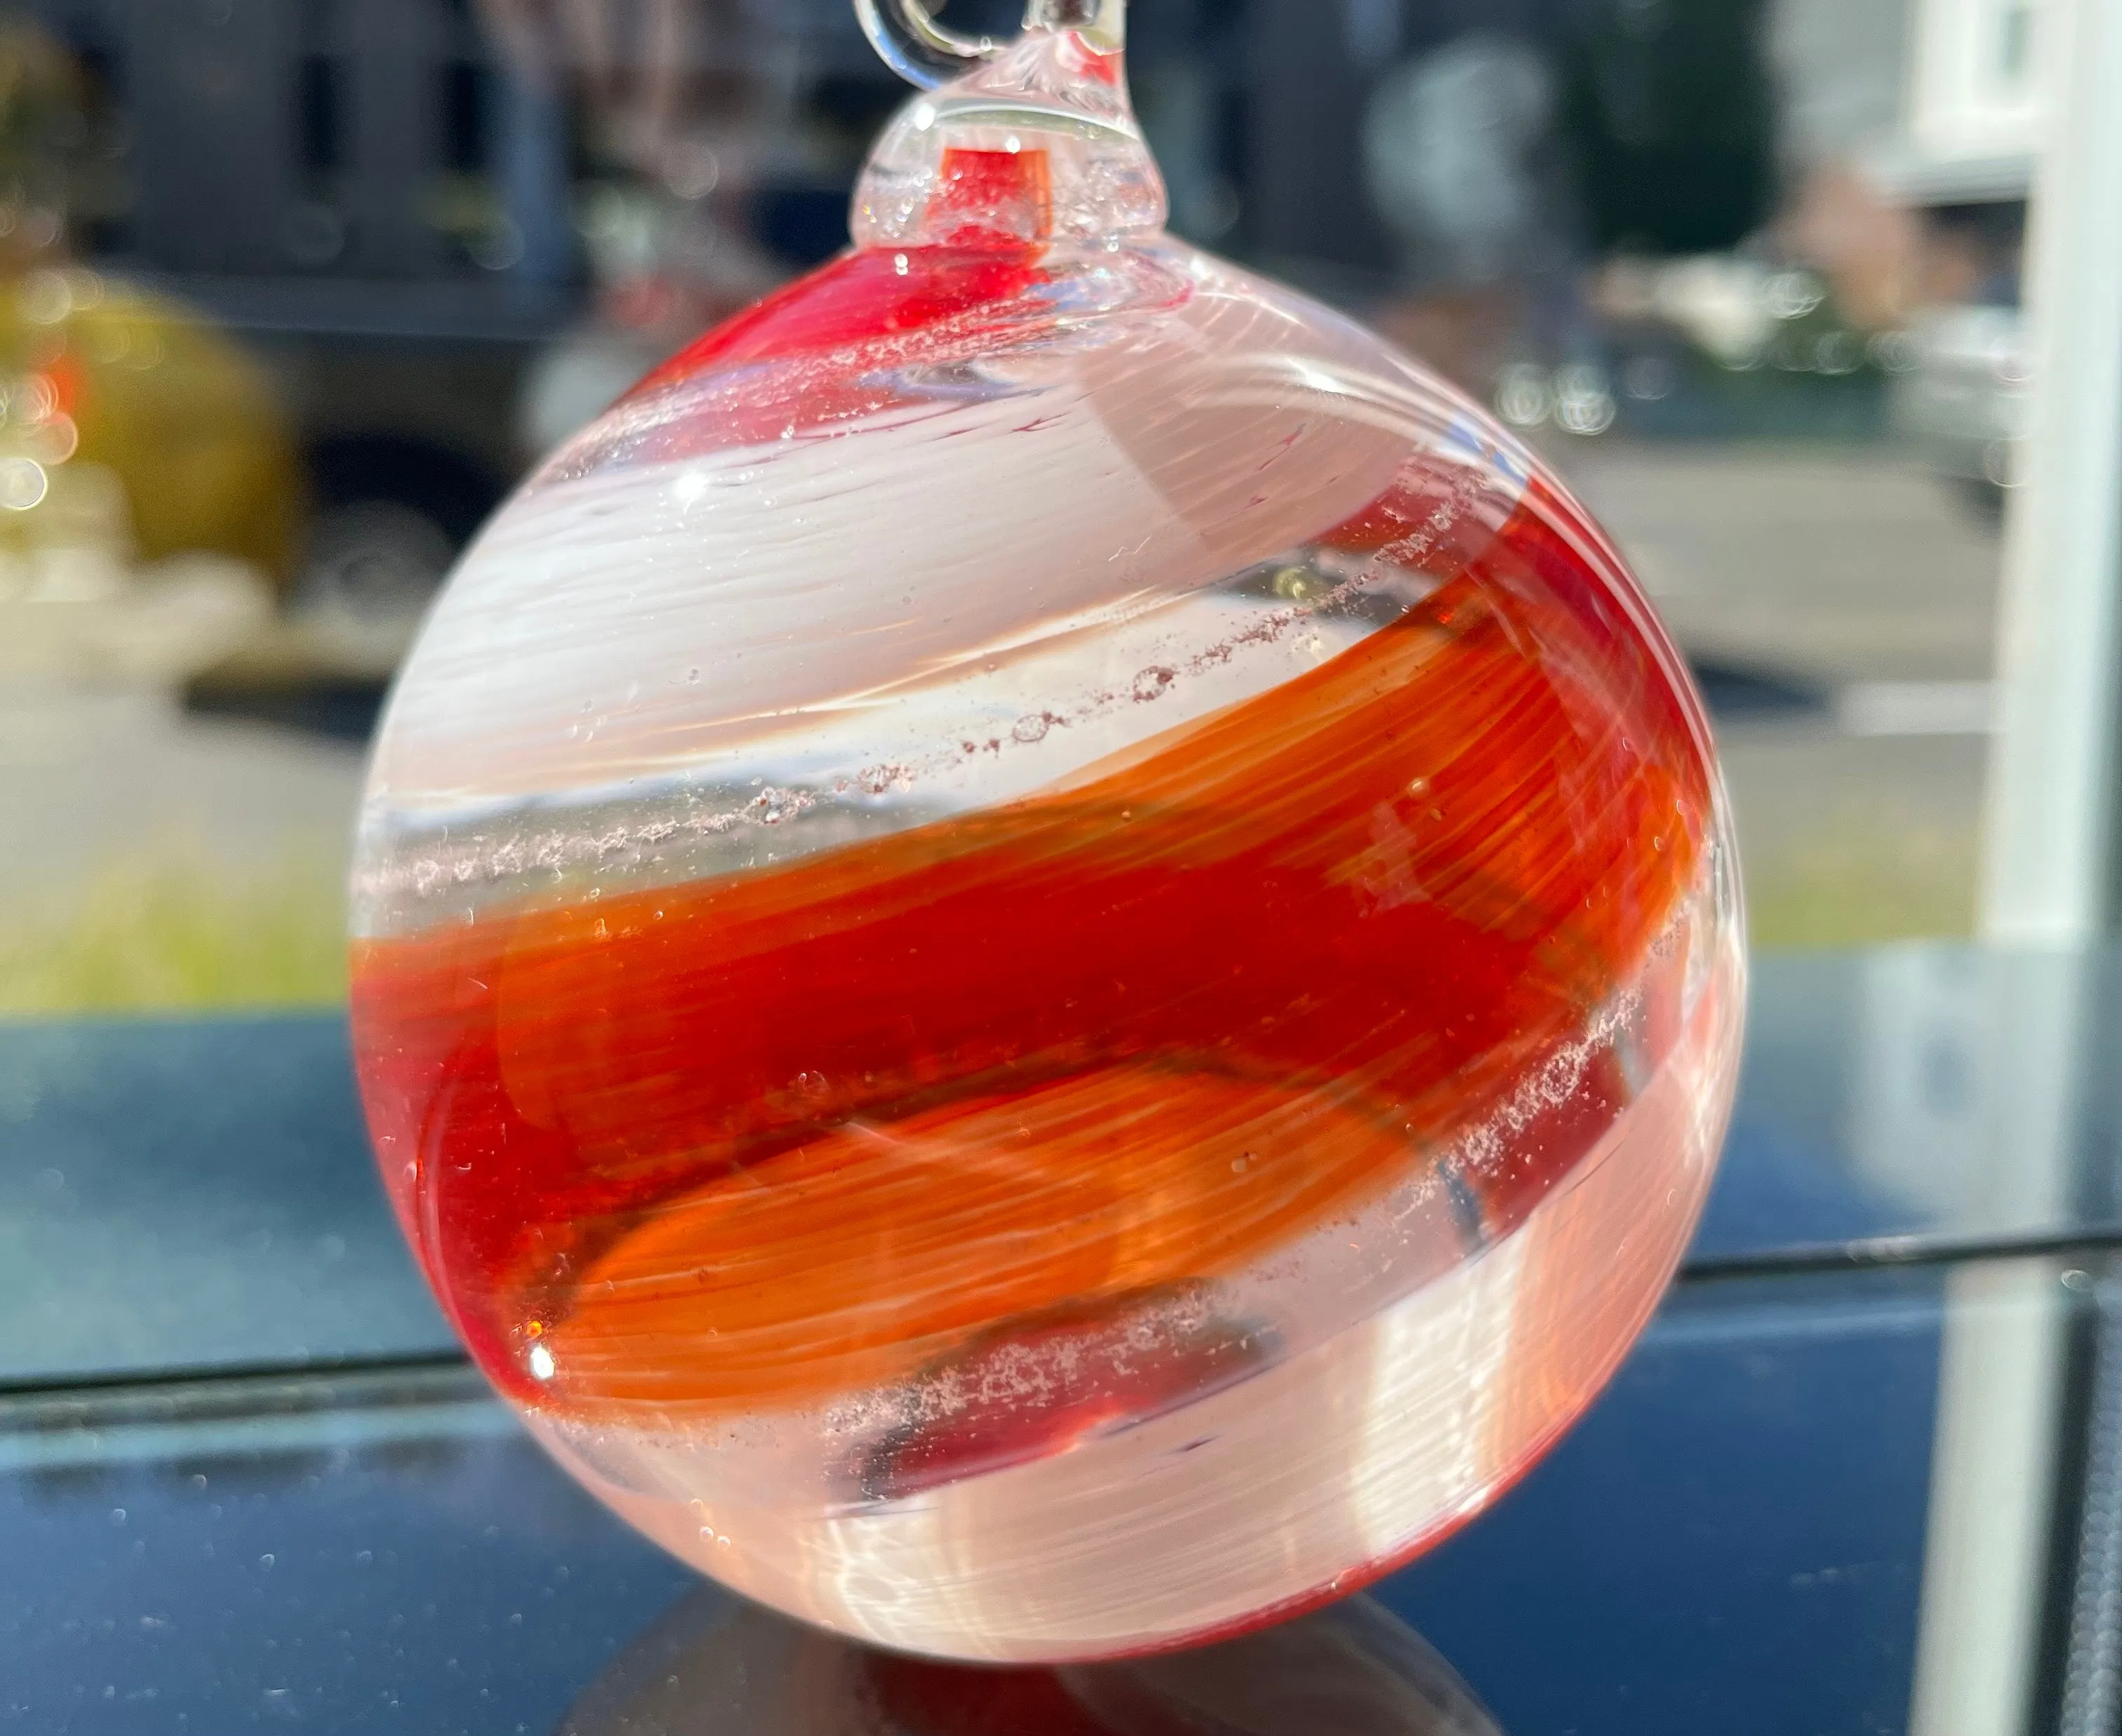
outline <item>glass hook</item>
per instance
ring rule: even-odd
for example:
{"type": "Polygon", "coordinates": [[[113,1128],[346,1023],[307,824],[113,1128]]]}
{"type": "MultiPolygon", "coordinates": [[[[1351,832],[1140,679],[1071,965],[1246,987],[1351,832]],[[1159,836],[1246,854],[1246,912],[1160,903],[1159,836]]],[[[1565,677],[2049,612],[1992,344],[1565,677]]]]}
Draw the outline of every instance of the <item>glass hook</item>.
{"type": "MultiPolygon", "coordinates": [[[[958,32],[937,22],[923,0],[853,0],[864,32],[885,62],[909,82],[922,88],[935,88],[965,73],[971,63],[998,56],[1009,44],[994,37],[958,32]]],[[[1112,39],[1101,46],[1118,48],[1124,0],[1027,0],[1026,30],[1073,29],[1112,39]]]]}

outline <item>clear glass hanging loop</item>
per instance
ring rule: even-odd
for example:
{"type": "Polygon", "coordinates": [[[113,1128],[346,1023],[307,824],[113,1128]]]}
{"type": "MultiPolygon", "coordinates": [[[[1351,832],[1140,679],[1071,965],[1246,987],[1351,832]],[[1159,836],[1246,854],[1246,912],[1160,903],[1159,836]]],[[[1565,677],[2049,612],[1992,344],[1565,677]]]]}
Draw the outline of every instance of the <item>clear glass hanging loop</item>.
{"type": "MultiPolygon", "coordinates": [[[[965,73],[973,63],[998,56],[1009,45],[1006,40],[954,30],[937,22],[923,0],[854,0],[857,13],[867,35],[884,61],[909,82],[922,88],[935,88],[965,73]]],[[[1027,0],[1026,30],[1078,28],[1116,31],[1123,8],[1120,0],[1027,0]]]]}
{"type": "Polygon", "coordinates": [[[856,11],[867,35],[884,60],[904,79],[921,88],[935,88],[963,73],[972,62],[993,57],[1003,46],[993,37],[969,35],[936,24],[920,0],[855,0],[856,11]]]}

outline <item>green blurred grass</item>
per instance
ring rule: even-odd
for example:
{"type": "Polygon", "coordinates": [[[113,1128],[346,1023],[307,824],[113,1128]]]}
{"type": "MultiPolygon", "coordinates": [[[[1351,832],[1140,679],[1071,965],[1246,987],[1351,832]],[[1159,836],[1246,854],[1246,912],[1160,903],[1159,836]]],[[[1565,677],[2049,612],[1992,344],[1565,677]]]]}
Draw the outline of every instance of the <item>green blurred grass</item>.
{"type": "Polygon", "coordinates": [[[0,1017],[34,1018],[85,1013],[325,1006],[342,1003],[347,992],[342,862],[325,849],[291,848],[264,862],[231,868],[199,849],[175,844],[106,863],[72,890],[0,908],[0,1017]]]}
{"type": "Polygon", "coordinates": [[[1744,860],[1750,938],[1756,949],[1855,948],[1909,939],[1969,938],[1975,930],[1979,866],[1979,841],[1971,826],[1963,831],[1916,825],[1863,822],[1844,817],[1835,826],[1767,852],[1750,853],[1744,860]]]}

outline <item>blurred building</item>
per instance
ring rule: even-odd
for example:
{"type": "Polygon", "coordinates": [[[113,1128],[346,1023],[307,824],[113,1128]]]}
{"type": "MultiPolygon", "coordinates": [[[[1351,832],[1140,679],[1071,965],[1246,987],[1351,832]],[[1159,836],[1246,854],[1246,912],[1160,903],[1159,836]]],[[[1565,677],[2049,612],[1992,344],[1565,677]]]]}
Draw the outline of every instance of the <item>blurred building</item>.
{"type": "MultiPolygon", "coordinates": [[[[904,93],[864,43],[848,0],[688,0],[699,28],[667,73],[717,118],[661,173],[585,110],[583,80],[529,77],[484,26],[509,0],[16,0],[75,52],[96,94],[73,204],[77,247],[96,263],[204,311],[269,363],[299,430],[317,516],[310,540],[312,574],[382,573],[385,590],[429,584],[540,443],[695,326],[844,242],[845,197],[870,134],[904,93]],[[712,292],[669,293],[688,272],[712,292]]],[[[1817,268],[1858,332],[1897,330],[1928,305],[2011,299],[2038,121],[2039,0],[1139,0],[1132,57],[1143,118],[1171,179],[1176,228],[1362,309],[1479,392],[1528,362],[1608,406],[1629,359],[1601,338],[1577,288],[1601,260],[1736,255],[1817,268]]],[[[968,29],[1012,29],[1018,0],[954,0],[951,18],[968,29]]]]}
{"type": "Polygon", "coordinates": [[[1938,471],[1974,485],[1975,498],[1993,506],[2012,479],[2031,387],[2018,307],[2028,204],[2043,141],[2045,38],[2042,0],[1778,0],[1774,43],[1786,98],[1786,202],[1776,236],[1786,255],[1823,274],[1844,313],[1862,330],[1900,333],[1892,419],[1938,471]]]}
{"type": "MultiPolygon", "coordinates": [[[[73,166],[68,216],[75,252],[99,268],[203,312],[267,364],[298,430],[313,507],[306,581],[328,592],[362,586],[386,599],[417,597],[432,583],[527,460],[519,409],[526,377],[552,341],[586,317],[594,286],[596,204],[598,140],[568,78],[526,79],[507,62],[474,0],[17,0],[12,12],[35,20],[73,54],[91,95],[82,138],[66,142],[73,166]]],[[[770,261],[744,292],[841,244],[847,184],[862,142],[799,124],[811,105],[856,111],[858,136],[899,94],[863,41],[846,0],[731,0],[719,9],[739,27],[699,33],[700,53],[671,73],[697,87],[764,91],[742,123],[773,147],[759,153],[746,214],[770,261]]],[[[705,193],[700,189],[657,190],[667,205],[705,193]]]]}
{"type": "Polygon", "coordinates": [[[2042,115],[2040,0],[1779,0],[1774,34],[1778,72],[1787,92],[1787,171],[1792,187],[1783,233],[1791,249],[1824,269],[1859,322],[1876,329],[1905,324],[1928,306],[2015,304],[2028,196],[2040,143],[2042,115]]]}
{"type": "Polygon", "coordinates": [[[330,586],[364,573],[386,593],[431,585],[515,472],[512,407],[525,360],[537,341],[568,317],[577,294],[560,137],[547,119],[512,98],[465,4],[425,0],[36,0],[23,7],[74,52],[91,96],[68,213],[75,250],[98,266],[200,311],[265,363],[297,426],[315,517],[306,541],[330,586]],[[542,174],[511,173],[526,150],[546,158],[542,174]]]}
{"type": "Polygon", "coordinates": [[[1910,51],[1905,123],[1896,148],[1881,154],[1873,166],[1886,186],[1909,199],[1937,206],[2024,200],[2030,190],[2045,117],[2040,78],[2044,6],[2037,0],[1916,0],[1910,21],[1910,51]]]}

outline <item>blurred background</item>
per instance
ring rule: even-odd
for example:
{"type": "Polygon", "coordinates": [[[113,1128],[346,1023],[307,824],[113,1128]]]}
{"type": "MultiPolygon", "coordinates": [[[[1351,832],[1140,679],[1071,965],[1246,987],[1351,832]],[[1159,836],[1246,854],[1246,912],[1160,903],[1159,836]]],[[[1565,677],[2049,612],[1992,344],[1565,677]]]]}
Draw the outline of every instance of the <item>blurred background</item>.
{"type": "MultiPolygon", "coordinates": [[[[45,0],[0,7],[0,1014],[320,1003],[341,997],[341,882],[367,735],[391,671],[456,551],[530,462],[699,329],[846,245],[845,203],[868,139],[905,93],[862,39],[848,0],[45,0]]],[[[2018,307],[2027,206],[2043,126],[2039,0],[1134,0],[1131,63],[1185,235],[1287,278],[1376,325],[1475,393],[1549,455],[1623,544],[1698,669],[1717,718],[1739,814],[1757,944],[1771,948],[1969,934],[1974,925],[2003,516],[2034,390],[2018,307]]],[[[951,0],[947,22],[1004,30],[1021,7],[951,0]]]]}

